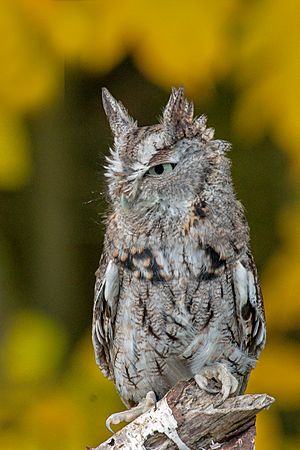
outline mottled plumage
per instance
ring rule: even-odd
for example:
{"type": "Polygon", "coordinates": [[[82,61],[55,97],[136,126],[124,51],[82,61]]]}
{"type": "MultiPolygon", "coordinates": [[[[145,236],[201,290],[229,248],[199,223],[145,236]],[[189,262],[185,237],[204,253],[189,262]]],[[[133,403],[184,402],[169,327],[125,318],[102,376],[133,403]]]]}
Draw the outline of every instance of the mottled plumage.
{"type": "Polygon", "coordinates": [[[199,375],[199,384],[204,387],[210,368],[223,366],[232,376],[234,386],[224,394],[241,393],[245,389],[250,371],[254,367],[265,342],[265,323],[262,299],[255,266],[249,245],[249,232],[242,206],[236,198],[231,181],[230,164],[226,154],[230,144],[213,138],[214,130],[206,127],[206,117],[193,118],[193,104],[186,100],[182,88],[173,90],[159,125],[140,127],[128,114],[123,105],[115,100],[105,88],[103,92],[103,103],[114,137],[114,146],[106,168],[109,192],[113,212],[108,219],[103,252],[96,278],[93,330],[93,340],[97,362],[105,376],[113,380],[126,407],[135,406],[144,399],[149,391],[153,391],[158,400],[179,380],[199,375]]]}

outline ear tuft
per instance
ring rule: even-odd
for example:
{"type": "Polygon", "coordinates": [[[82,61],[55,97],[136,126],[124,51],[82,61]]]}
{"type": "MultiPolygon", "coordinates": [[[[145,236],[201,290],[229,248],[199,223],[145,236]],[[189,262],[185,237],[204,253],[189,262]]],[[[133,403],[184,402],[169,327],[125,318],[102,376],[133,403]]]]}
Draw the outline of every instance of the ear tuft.
{"type": "Polygon", "coordinates": [[[177,122],[181,119],[185,109],[184,89],[185,88],[181,87],[177,89],[173,87],[172,91],[167,104],[164,110],[163,115],[163,121],[164,125],[169,126],[171,125],[176,126],[177,122]]]}
{"type": "Polygon", "coordinates": [[[134,120],[128,113],[126,109],[121,102],[118,102],[110,93],[104,86],[102,89],[102,101],[104,110],[109,121],[110,127],[115,138],[118,139],[133,129],[137,128],[137,124],[134,120]]]}
{"type": "Polygon", "coordinates": [[[163,113],[163,125],[165,129],[166,133],[170,140],[180,137],[184,134],[185,130],[192,126],[193,123],[194,107],[193,103],[187,100],[184,95],[184,88],[182,87],[177,88],[179,89],[173,88],[169,99],[163,113]]]}

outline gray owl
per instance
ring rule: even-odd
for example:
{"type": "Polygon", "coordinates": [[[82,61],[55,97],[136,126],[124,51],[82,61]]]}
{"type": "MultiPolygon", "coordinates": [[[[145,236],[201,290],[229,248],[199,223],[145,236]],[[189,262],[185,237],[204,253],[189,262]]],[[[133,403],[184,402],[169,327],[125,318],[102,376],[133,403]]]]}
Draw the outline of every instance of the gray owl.
{"type": "Polygon", "coordinates": [[[173,89],[159,124],[140,128],[121,103],[116,101],[107,90],[103,88],[103,104],[114,138],[114,145],[106,169],[112,212],[108,218],[103,250],[96,278],[92,337],[97,363],[105,376],[113,381],[128,411],[113,414],[107,421],[107,425],[132,420],[164,396],[177,381],[193,377],[201,389],[222,393],[222,399],[244,392],[250,372],[254,368],[265,341],[266,332],[262,296],[254,263],[249,244],[249,232],[242,206],[236,198],[231,180],[230,163],[226,154],[230,147],[228,143],[214,139],[214,129],[206,127],[206,117],[193,117],[193,104],[185,98],[183,88],[173,89]]]}

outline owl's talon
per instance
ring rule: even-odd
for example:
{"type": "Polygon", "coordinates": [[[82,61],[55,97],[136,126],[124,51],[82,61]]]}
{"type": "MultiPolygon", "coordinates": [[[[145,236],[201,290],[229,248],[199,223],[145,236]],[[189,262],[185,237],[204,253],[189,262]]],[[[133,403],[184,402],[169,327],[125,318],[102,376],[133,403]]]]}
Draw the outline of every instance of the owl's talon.
{"type": "Polygon", "coordinates": [[[207,391],[207,386],[208,382],[207,378],[204,375],[198,374],[197,373],[194,377],[195,380],[199,388],[203,390],[207,391]]]}
{"type": "Polygon", "coordinates": [[[220,363],[215,363],[214,365],[208,366],[203,367],[199,374],[195,374],[194,378],[198,386],[202,389],[209,393],[213,393],[215,394],[221,392],[222,394],[222,399],[220,403],[223,403],[231,394],[235,393],[238,388],[238,382],[236,378],[232,375],[224,364],[220,363]],[[208,385],[208,380],[213,379],[220,382],[221,386],[220,390],[211,389],[208,385]]]}
{"type": "Polygon", "coordinates": [[[113,433],[113,430],[111,428],[111,424],[113,425],[117,425],[124,420],[126,419],[120,416],[122,416],[127,411],[123,411],[125,412],[115,413],[110,415],[106,420],[105,424],[107,429],[112,433],[113,433]]]}
{"type": "Polygon", "coordinates": [[[144,401],[140,403],[144,403],[144,408],[143,412],[145,412],[151,408],[151,407],[156,406],[157,401],[156,396],[154,392],[155,391],[149,391],[146,395],[146,397],[144,401]]]}
{"type": "Polygon", "coordinates": [[[125,411],[114,413],[107,418],[106,423],[106,427],[112,434],[113,432],[111,425],[117,425],[124,421],[128,423],[134,420],[142,414],[150,409],[155,406],[157,401],[155,393],[153,391],[149,391],[146,396],[146,398],[137,405],[137,406],[125,411]]]}
{"type": "Polygon", "coordinates": [[[215,389],[207,387],[205,390],[206,392],[211,394],[216,395],[220,392],[218,389],[215,389]]]}

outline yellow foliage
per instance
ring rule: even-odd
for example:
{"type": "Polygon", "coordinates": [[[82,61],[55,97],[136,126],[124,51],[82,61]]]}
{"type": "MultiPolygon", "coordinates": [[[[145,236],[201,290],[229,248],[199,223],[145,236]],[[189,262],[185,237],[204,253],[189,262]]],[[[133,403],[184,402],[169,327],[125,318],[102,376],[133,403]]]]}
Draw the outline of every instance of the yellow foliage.
{"type": "Polygon", "coordinates": [[[16,189],[22,187],[29,179],[31,172],[31,162],[29,141],[25,129],[19,116],[11,113],[8,111],[0,111],[0,189],[16,189]]]}
{"type": "Polygon", "coordinates": [[[107,439],[110,435],[107,429],[103,426],[107,417],[114,412],[123,410],[124,406],[120,400],[113,383],[104,377],[95,362],[94,353],[91,341],[90,332],[82,339],[73,355],[67,372],[64,379],[64,385],[66,389],[72,397],[80,406],[81,410],[85,412],[85,416],[89,418],[85,422],[84,428],[87,442],[83,442],[83,445],[88,443],[95,445],[101,441],[107,439]]]}
{"type": "Polygon", "coordinates": [[[54,376],[58,369],[65,351],[66,339],[63,331],[55,324],[42,314],[35,313],[32,311],[20,311],[11,319],[11,323],[0,349],[0,356],[3,367],[3,377],[13,383],[39,383],[54,376]]]}
{"type": "MultiPolygon", "coordinates": [[[[24,432],[37,446],[37,448],[45,450],[73,448],[80,448],[80,444],[82,432],[82,424],[85,420],[84,411],[72,398],[65,390],[54,390],[48,394],[46,393],[30,405],[24,418],[23,425],[24,432]]],[[[84,441],[81,446],[84,448],[84,441]]]]}
{"type": "Polygon", "coordinates": [[[247,391],[252,392],[266,392],[276,398],[276,407],[287,410],[299,407],[300,389],[299,377],[300,369],[299,346],[295,343],[290,343],[287,339],[283,339],[278,342],[271,338],[262,354],[256,368],[251,375],[247,391]],[[288,382],[282,382],[286,377],[288,373],[288,382]]]}
{"type": "Polygon", "coordinates": [[[120,0],[116,0],[112,2],[100,1],[70,2],[57,2],[55,14],[49,28],[52,42],[58,52],[67,57],[73,59],[86,69],[102,71],[107,71],[119,62],[125,56],[127,48],[127,40],[125,27],[127,14],[126,2],[120,0]]]}
{"type": "Polygon", "coordinates": [[[211,2],[192,0],[185,2],[168,0],[162,3],[157,0],[152,2],[132,0],[108,2],[103,0],[45,2],[44,14],[40,3],[34,0],[19,0],[24,12],[33,20],[36,26],[42,25],[42,30],[46,38],[58,56],[72,60],[94,70],[107,70],[117,63],[128,51],[133,54],[137,63],[151,79],[169,88],[170,84],[184,84],[188,90],[193,91],[202,86],[203,90],[212,87],[214,82],[226,74],[232,63],[231,40],[230,33],[238,0],[211,2]]]}
{"type": "Polygon", "coordinates": [[[270,133],[289,154],[292,163],[290,167],[299,178],[300,160],[300,154],[299,150],[300,134],[299,120],[300,112],[300,96],[299,85],[300,63],[299,53],[300,43],[300,3],[296,0],[292,0],[287,3],[271,0],[265,0],[261,2],[254,2],[251,6],[246,7],[243,25],[244,34],[240,41],[237,61],[238,67],[237,83],[242,89],[234,122],[236,130],[250,138],[257,137],[264,133],[270,133]]]}
{"type": "Polygon", "coordinates": [[[1,62],[0,81],[0,104],[9,110],[14,110],[18,112],[23,112],[36,108],[45,102],[48,102],[56,93],[58,86],[58,63],[56,58],[49,52],[47,48],[39,37],[31,28],[14,3],[4,0],[0,5],[0,58],[1,62]]]}
{"type": "Polygon", "coordinates": [[[298,232],[300,221],[300,207],[296,204],[294,208],[284,209],[279,218],[279,229],[282,240],[282,244],[280,249],[271,259],[265,271],[263,279],[264,293],[267,303],[266,308],[268,327],[270,329],[279,329],[283,331],[290,329],[296,330],[299,329],[300,311],[300,304],[299,300],[300,290],[299,286],[300,274],[300,241],[298,232]],[[284,309],[282,306],[284,301],[284,309]]]}
{"type": "Polygon", "coordinates": [[[109,433],[103,425],[108,415],[123,408],[112,383],[103,377],[95,363],[90,336],[85,337],[75,350],[72,358],[63,375],[59,375],[58,369],[64,352],[65,338],[60,328],[53,322],[36,312],[19,312],[13,317],[9,326],[1,350],[2,382],[0,388],[0,423],[10,424],[8,429],[0,435],[0,448],[15,448],[15,442],[24,442],[24,450],[80,449],[89,444],[96,445],[99,440],[108,438],[109,433]]]}
{"type": "Polygon", "coordinates": [[[230,49],[230,30],[233,20],[233,13],[237,2],[233,0],[227,1],[210,2],[191,0],[185,2],[168,0],[163,2],[156,0],[151,2],[145,1],[132,2],[132,17],[133,21],[131,34],[138,33],[135,39],[134,54],[137,64],[147,76],[155,82],[164,86],[169,89],[170,85],[184,85],[189,92],[196,93],[200,87],[202,96],[222,77],[227,73],[232,63],[232,53],[230,49]]]}
{"type": "Polygon", "coordinates": [[[37,445],[33,443],[28,441],[24,441],[22,436],[14,430],[5,430],[1,431],[0,440],[0,445],[2,449],[15,449],[22,445],[22,450],[40,450],[40,448],[36,446],[37,445]]]}
{"type": "Polygon", "coordinates": [[[257,426],[257,430],[256,447],[257,450],[282,450],[283,443],[282,434],[278,432],[281,430],[281,426],[280,421],[277,415],[272,410],[265,411],[259,414],[256,422],[257,426]]]}

